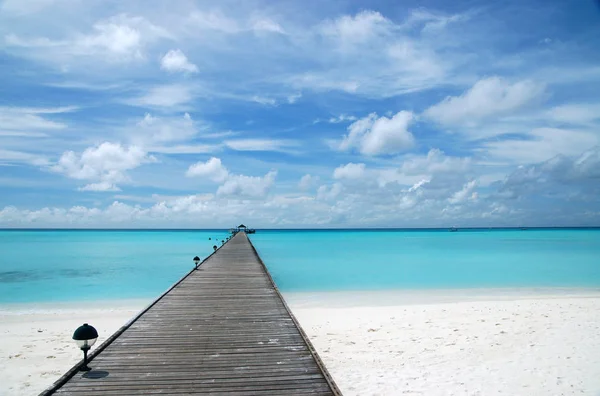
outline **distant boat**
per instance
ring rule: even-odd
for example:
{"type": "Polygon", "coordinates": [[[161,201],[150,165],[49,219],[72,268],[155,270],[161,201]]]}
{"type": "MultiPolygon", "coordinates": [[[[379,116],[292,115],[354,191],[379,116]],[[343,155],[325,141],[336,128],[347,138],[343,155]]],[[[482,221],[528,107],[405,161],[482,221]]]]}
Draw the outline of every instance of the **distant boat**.
{"type": "Polygon", "coordinates": [[[456,232],[459,230],[455,227],[452,227],[448,230],[451,232],[456,232]]]}
{"type": "Polygon", "coordinates": [[[520,227],[520,230],[526,230],[529,228],[525,227],[520,227]]]}

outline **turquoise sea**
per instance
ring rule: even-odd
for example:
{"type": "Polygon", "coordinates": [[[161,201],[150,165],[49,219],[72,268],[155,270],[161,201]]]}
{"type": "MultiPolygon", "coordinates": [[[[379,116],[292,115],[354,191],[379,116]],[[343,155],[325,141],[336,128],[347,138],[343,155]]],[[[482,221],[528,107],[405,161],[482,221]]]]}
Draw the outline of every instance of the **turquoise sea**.
{"type": "MultiPolygon", "coordinates": [[[[517,230],[496,229],[462,230],[455,232],[440,230],[260,230],[250,237],[282,292],[315,291],[508,287],[600,287],[600,229],[539,229],[517,230]]],[[[0,303],[97,300],[137,298],[151,298],[160,294],[193,267],[192,256],[207,257],[227,234],[225,230],[136,230],[128,231],[106,230],[0,230],[0,303]]]]}

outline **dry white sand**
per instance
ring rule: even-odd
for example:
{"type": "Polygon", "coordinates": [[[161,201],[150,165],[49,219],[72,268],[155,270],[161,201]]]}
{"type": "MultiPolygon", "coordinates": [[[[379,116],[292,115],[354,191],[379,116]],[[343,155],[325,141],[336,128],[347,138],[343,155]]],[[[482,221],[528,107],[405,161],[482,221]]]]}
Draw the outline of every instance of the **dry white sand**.
{"type": "MultiPolygon", "coordinates": [[[[412,394],[435,395],[600,395],[600,291],[553,290],[542,291],[491,291],[385,292],[286,294],[286,299],[345,395],[393,395],[412,394]]],[[[40,393],[82,358],[71,338],[73,330],[84,322],[94,325],[101,333],[97,346],[146,305],[148,301],[125,301],[121,302],[98,302],[87,306],[17,305],[0,307],[0,395],[27,395],[40,393]]]]}
{"type": "Polygon", "coordinates": [[[0,395],[36,395],[45,389],[82,359],[83,355],[71,338],[75,329],[87,321],[99,331],[99,339],[94,347],[99,345],[147,305],[149,301],[131,300],[127,301],[95,302],[84,304],[13,304],[0,306],[0,395]]]}
{"type": "Polygon", "coordinates": [[[335,293],[304,295],[289,295],[286,299],[344,395],[514,395],[600,395],[600,293],[596,291],[579,292],[569,291],[538,291],[524,293],[520,291],[472,292],[455,291],[447,292],[391,293],[335,293]]]}

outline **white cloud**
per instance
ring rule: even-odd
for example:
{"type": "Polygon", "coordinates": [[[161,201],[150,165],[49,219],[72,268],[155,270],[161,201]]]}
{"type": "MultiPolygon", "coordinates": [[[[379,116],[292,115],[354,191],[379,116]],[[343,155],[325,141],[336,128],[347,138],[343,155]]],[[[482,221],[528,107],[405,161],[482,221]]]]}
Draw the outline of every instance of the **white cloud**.
{"type": "Polygon", "coordinates": [[[367,42],[374,36],[387,34],[393,25],[390,21],[378,12],[367,10],[360,12],[353,16],[349,15],[345,15],[333,20],[325,22],[321,27],[321,31],[324,36],[339,40],[340,44],[344,47],[367,42]]]}
{"type": "Polygon", "coordinates": [[[277,173],[275,170],[269,171],[264,177],[233,174],[228,171],[219,158],[213,157],[205,162],[199,162],[190,166],[186,173],[186,177],[207,177],[213,181],[221,184],[217,190],[217,196],[227,196],[250,197],[257,198],[265,196],[274,183],[277,173]]]}
{"type": "Polygon", "coordinates": [[[411,11],[409,16],[405,23],[407,26],[418,25],[422,25],[422,32],[427,33],[437,33],[448,26],[449,24],[464,21],[469,19],[470,15],[466,14],[460,14],[444,15],[432,12],[433,11],[423,8],[418,8],[411,11]]]}
{"type": "Polygon", "coordinates": [[[408,192],[412,192],[416,191],[423,186],[430,182],[430,180],[428,179],[423,179],[416,183],[408,189],[408,192]]]}
{"type": "Polygon", "coordinates": [[[237,21],[224,15],[219,10],[204,11],[196,10],[189,15],[188,23],[189,27],[193,29],[208,30],[212,30],[229,34],[239,33],[242,29],[237,21]]]}
{"type": "Polygon", "coordinates": [[[78,188],[79,191],[91,191],[100,192],[117,191],[121,191],[121,189],[114,184],[107,181],[103,181],[101,182],[88,184],[83,187],[78,188]]]}
{"type": "Polygon", "coordinates": [[[339,167],[334,170],[333,175],[333,179],[357,179],[362,178],[365,174],[365,169],[366,167],[364,163],[349,163],[339,167]]]}
{"type": "Polygon", "coordinates": [[[132,141],[136,144],[145,146],[149,145],[173,142],[179,142],[188,140],[194,137],[198,134],[198,129],[188,112],[181,117],[154,117],[150,113],[146,113],[143,119],[136,123],[135,128],[127,131],[132,141]]]}
{"type": "Polygon", "coordinates": [[[11,206],[0,208],[0,223],[10,227],[52,226],[75,227],[195,227],[199,222],[214,227],[227,227],[242,217],[258,227],[339,226],[464,226],[509,225],[569,225],[580,224],[593,225],[597,218],[589,216],[598,212],[596,203],[600,188],[595,182],[600,176],[600,149],[595,148],[573,157],[556,157],[549,161],[519,168],[504,181],[499,191],[478,195],[476,180],[454,179],[447,174],[430,179],[422,178],[409,187],[389,186],[378,188],[373,183],[365,184],[365,188],[345,188],[342,182],[320,186],[314,195],[283,194],[269,194],[275,176],[273,171],[262,177],[232,176],[217,194],[198,194],[179,196],[153,196],[151,201],[134,198],[135,206],[116,201],[106,207],[88,207],[21,209],[11,206]],[[570,204],[556,211],[556,207],[546,207],[538,202],[541,193],[547,200],[556,196],[568,197],[570,204]],[[138,203],[155,202],[148,207],[138,203]]]}
{"type": "Polygon", "coordinates": [[[251,97],[251,101],[264,105],[274,106],[278,103],[275,99],[268,97],[257,95],[255,95],[251,97]]]}
{"type": "Polygon", "coordinates": [[[161,69],[165,70],[169,72],[177,72],[198,73],[198,67],[190,62],[184,53],[178,49],[174,49],[176,50],[171,50],[166,53],[161,60],[161,69]]]}
{"type": "Polygon", "coordinates": [[[444,64],[439,60],[433,50],[415,41],[406,39],[393,44],[387,50],[390,58],[393,62],[397,62],[398,73],[411,75],[415,76],[415,80],[421,82],[433,81],[442,79],[445,74],[444,64]]]}
{"type": "Polygon", "coordinates": [[[470,158],[466,157],[456,157],[448,156],[442,151],[438,149],[432,149],[424,156],[412,155],[408,155],[401,165],[400,170],[402,173],[410,175],[429,175],[452,172],[453,173],[463,173],[470,167],[472,163],[470,158]]]}
{"type": "Polygon", "coordinates": [[[482,144],[482,153],[491,158],[507,161],[510,163],[527,164],[545,161],[557,155],[565,155],[569,156],[576,155],[589,148],[600,144],[600,136],[595,133],[586,131],[552,128],[536,128],[529,132],[526,139],[513,139],[492,141],[482,144]]]}
{"type": "Polygon", "coordinates": [[[222,163],[220,159],[215,157],[211,157],[208,161],[204,162],[198,162],[190,166],[187,171],[186,174],[187,177],[207,177],[216,182],[221,183],[226,181],[230,175],[226,167],[222,163]]]}
{"type": "Polygon", "coordinates": [[[40,135],[39,131],[49,132],[49,131],[66,129],[67,125],[63,122],[59,122],[42,116],[48,114],[52,115],[66,113],[76,111],[78,107],[70,106],[66,107],[44,108],[14,107],[0,106],[0,135],[27,136],[44,136],[44,134],[40,135]]]}
{"type": "Polygon", "coordinates": [[[297,142],[289,140],[271,139],[237,139],[233,140],[228,140],[224,141],[224,145],[231,149],[239,151],[286,151],[286,149],[297,145],[297,142]]]}
{"type": "Polygon", "coordinates": [[[357,117],[351,115],[341,114],[339,116],[335,117],[330,117],[328,121],[330,123],[334,124],[346,122],[356,121],[357,117]]]}
{"type": "Polygon", "coordinates": [[[0,165],[7,164],[27,164],[39,166],[43,166],[48,164],[49,160],[45,157],[41,155],[32,153],[19,151],[11,150],[0,149],[0,165]]]}
{"type": "Polygon", "coordinates": [[[327,201],[336,199],[343,191],[343,187],[341,183],[335,183],[330,186],[325,185],[321,185],[317,190],[317,194],[316,196],[317,200],[323,200],[327,201]]]}
{"type": "Polygon", "coordinates": [[[317,181],[318,183],[319,177],[317,176],[313,176],[309,174],[304,174],[306,175],[302,176],[298,184],[299,189],[303,191],[309,190],[317,181]]]}
{"type": "Polygon", "coordinates": [[[600,188],[600,184],[596,183],[600,176],[600,146],[596,146],[583,152],[572,156],[558,155],[548,160],[534,164],[520,166],[505,178],[499,190],[500,195],[509,198],[536,197],[543,193],[547,196],[561,196],[572,202],[578,199],[590,200],[596,203],[600,188]]]}
{"type": "Polygon", "coordinates": [[[136,58],[142,57],[141,50],[141,34],[138,30],[131,26],[117,21],[108,21],[98,23],[94,25],[95,34],[83,37],[77,43],[83,48],[88,48],[91,50],[97,49],[102,50],[119,55],[128,56],[136,58]]]}
{"type": "Polygon", "coordinates": [[[0,6],[0,10],[7,13],[11,14],[20,15],[24,15],[38,12],[51,5],[58,0],[30,0],[26,1],[20,0],[5,0],[0,6]]]}
{"type": "Polygon", "coordinates": [[[208,154],[217,152],[222,149],[221,145],[203,144],[185,144],[183,145],[154,146],[148,146],[147,151],[153,153],[176,154],[208,154]]]}
{"type": "Polygon", "coordinates": [[[46,37],[24,38],[12,33],[5,37],[6,44],[10,47],[34,50],[27,52],[27,55],[41,60],[41,61],[57,63],[61,65],[71,67],[85,58],[94,58],[95,61],[120,63],[130,61],[143,59],[145,46],[158,40],[173,37],[166,30],[151,23],[142,17],[131,17],[123,13],[97,22],[93,25],[93,31],[87,34],[68,32],[68,36],[60,40],[50,39],[46,37]]]}
{"type": "Polygon", "coordinates": [[[453,194],[448,201],[452,204],[458,204],[463,202],[468,199],[476,199],[478,194],[473,191],[477,185],[477,180],[472,180],[465,184],[462,189],[453,194]]]}
{"type": "Polygon", "coordinates": [[[285,31],[282,26],[278,23],[268,18],[264,17],[259,17],[254,19],[251,23],[251,28],[256,32],[267,32],[272,33],[285,34],[285,31]]]}
{"type": "Polygon", "coordinates": [[[80,190],[87,191],[91,190],[98,191],[113,191],[117,188],[115,183],[121,183],[128,180],[126,171],[136,168],[143,164],[155,161],[153,157],[147,155],[145,151],[139,147],[135,146],[124,147],[120,144],[116,143],[105,142],[96,147],[87,148],[84,152],[79,155],[72,151],[68,151],[62,154],[57,163],[50,167],[52,171],[63,174],[70,178],[82,180],[96,180],[99,182],[90,184],[80,190]]]}
{"type": "Polygon", "coordinates": [[[189,86],[178,84],[169,84],[154,87],[149,89],[148,93],[139,97],[126,100],[125,103],[136,106],[146,107],[171,108],[180,106],[190,102],[193,98],[192,88],[189,86]]]}
{"type": "Polygon", "coordinates": [[[443,125],[452,126],[462,126],[473,127],[478,125],[484,119],[506,115],[520,111],[540,101],[543,97],[545,86],[530,80],[524,80],[513,83],[498,77],[491,77],[480,80],[471,88],[460,96],[448,97],[441,102],[429,108],[424,112],[425,116],[443,125]]]}
{"type": "Polygon", "coordinates": [[[549,117],[553,120],[559,122],[571,124],[583,125],[591,123],[591,122],[600,120],[600,103],[577,103],[575,104],[567,104],[554,107],[548,110],[544,116],[549,117]]]}
{"type": "Polygon", "coordinates": [[[263,177],[240,175],[235,175],[231,176],[218,188],[217,193],[218,196],[231,196],[260,198],[265,196],[273,185],[278,171],[271,170],[263,177]]]}
{"type": "Polygon", "coordinates": [[[347,150],[351,148],[357,148],[360,153],[373,156],[379,155],[394,154],[404,151],[414,146],[414,138],[408,127],[413,119],[413,113],[406,111],[400,111],[391,118],[383,116],[379,117],[374,113],[351,124],[348,128],[349,133],[343,137],[343,139],[339,146],[340,150],[347,150]]]}
{"type": "Polygon", "coordinates": [[[293,95],[288,95],[287,100],[289,104],[293,104],[297,102],[302,96],[302,93],[298,92],[300,93],[291,94],[293,95]]]}

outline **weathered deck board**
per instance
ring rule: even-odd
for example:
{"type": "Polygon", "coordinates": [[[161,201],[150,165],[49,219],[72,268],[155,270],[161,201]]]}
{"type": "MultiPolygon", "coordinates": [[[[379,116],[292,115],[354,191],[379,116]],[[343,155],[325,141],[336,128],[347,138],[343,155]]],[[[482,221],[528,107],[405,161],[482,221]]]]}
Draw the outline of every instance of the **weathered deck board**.
{"type": "Polygon", "coordinates": [[[339,391],[294,317],[289,310],[245,233],[239,233],[201,264],[199,270],[191,272],[160,298],[91,354],[92,375],[83,375],[74,368],[41,395],[182,395],[340,395],[339,391]]]}

